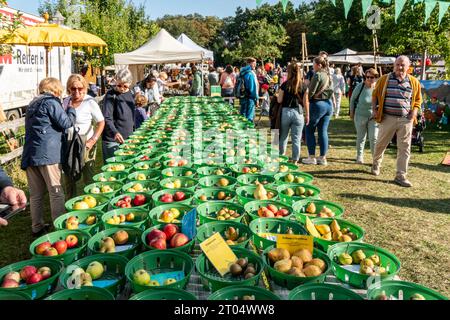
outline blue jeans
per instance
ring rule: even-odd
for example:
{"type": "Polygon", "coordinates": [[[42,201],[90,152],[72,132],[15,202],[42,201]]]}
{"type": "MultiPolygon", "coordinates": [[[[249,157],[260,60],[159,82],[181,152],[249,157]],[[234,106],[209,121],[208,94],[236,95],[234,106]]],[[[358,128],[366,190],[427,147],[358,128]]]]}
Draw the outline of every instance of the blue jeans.
{"type": "Polygon", "coordinates": [[[256,101],[252,99],[245,98],[240,100],[241,105],[240,110],[240,114],[244,116],[251,122],[253,122],[254,117],[255,113],[255,109],[256,101]]]}
{"type": "Polygon", "coordinates": [[[284,154],[286,152],[288,137],[289,130],[291,130],[292,148],[292,160],[298,161],[300,157],[301,143],[302,134],[304,123],[304,118],[303,114],[300,114],[297,108],[283,108],[281,116],[280,141],[280,154],[284,154]]]}
{"type": "Polygon", "coordinates": [[[310,119],[309,123],[306,127],[306,139],[308,150],[309,156],[315,156],[316,142],[315,135],[316,127],[318,131],[318,141],[320,148],[320,156],[326,156],[328,149],[328,128],[331,117],[333,113],[333,108],[331,100],[314,100],[310,102],[310,119]]]}
{"type": "Polygon", "coordinates": [[[111,142],[103,141],[102,144],[103,160],[106,165],[106,159],[107,159],[114,156],[114,152],[119,149],[119,143],[115,142],[111,142]]]}

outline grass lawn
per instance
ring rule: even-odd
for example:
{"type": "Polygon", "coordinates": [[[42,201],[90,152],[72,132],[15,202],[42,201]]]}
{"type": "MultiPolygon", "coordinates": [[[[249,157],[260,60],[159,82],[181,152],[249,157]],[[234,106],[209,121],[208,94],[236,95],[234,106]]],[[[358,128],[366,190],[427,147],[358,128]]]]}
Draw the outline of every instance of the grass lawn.
{"type": "MultiPolygon", "coordinates": [[[[330,127],[330,147],[327,167],[317,166],[301,166],[301,170],[313,174],[315,178],[314,184],[322,190],[322,198],[342,204],[346,208],[345,219],[362,226],[366,232],[365,241],[389,250],[399,257],[402,264],[402,269],[399,275],[403,280],[412,281],[434,289],[449,297],[450,296],[450,168],[439,165],[445,154],[450,148],[450,132],[425,130],[425,153],[419,153],[417,147],[413,147],[408,178],[415,185],[411,188],[402,188],[392,182],[395,175],[395,162],[396,152],[395,148],[387,149],[379,178],[370,175],[371,152],[367,151],[365,157],[367,165],[355,165],[355,132],[353,124],[347,115],[348,101],[344,98],[341,118],[332,120],[330,127]]],[[[10,263],[31,257],[28,248],[32,241],[29,212],[11,219],[9,227],[0,230],[0,267],[10,263]]],[[[17,185],[27,190],[25,175],[14,162],[5,168],[13,177],[17,185]]],[[[306,147],[302,146],[302,157],[307,155],[306,147]]],[[[262,123],[267,125],[268,121],[264,117],[262,123]]],[[[51,216],[46,212],[48,222],[51,216]]]]}

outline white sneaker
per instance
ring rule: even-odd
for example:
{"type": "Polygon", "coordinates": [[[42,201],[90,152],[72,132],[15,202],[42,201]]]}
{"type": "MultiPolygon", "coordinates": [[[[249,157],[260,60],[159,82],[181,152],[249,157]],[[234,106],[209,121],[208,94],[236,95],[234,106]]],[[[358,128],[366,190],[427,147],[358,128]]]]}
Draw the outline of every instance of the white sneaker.
{"type": "Polygon", "coordinates": [[[317,163],[317,161],[315,157],[310,157],[302,159],[302,163],[304,164],[311,165],[316,165],[317,163]]]}
{"type": "Polygon", "coordinates": [[[326,157],[317,157],[317,160],[316,161],[318,165],[322,165],[326,166],[327,164],[327,162],[326,157]]]}

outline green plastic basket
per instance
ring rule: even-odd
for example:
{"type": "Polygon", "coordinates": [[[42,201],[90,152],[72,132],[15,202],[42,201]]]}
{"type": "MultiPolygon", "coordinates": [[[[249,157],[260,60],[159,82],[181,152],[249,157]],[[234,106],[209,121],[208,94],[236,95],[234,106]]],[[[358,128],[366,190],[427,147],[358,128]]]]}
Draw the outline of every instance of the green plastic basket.
{"type": "Polygon", "coordinates": [[[162,167],[162,163],[161,161],[157,159],[152,159],[154,160],[143,161],[135,163],[132,168],[133,171],[143,171],[153,169],[160,170],[162,167]]]}
{"type": "Polygon", "coordinates": [[[119,156],[121,155],[116,155],[105,160],[107,164],[122,163],[127,163],[131,164],[133,163],[136,156],[134,155],[127,155],[119,156]]]}
{"type": "MultiPolygon", "coordinates": [[[[239,203],[243,205],[256,200],[253,195],[257,187],[255,186],[241,186],[236,189],[237,198],[239,203]]],[[[265,190],[269,193],[270,191],[273,195],[273,197],[269,199],[273,201],[278,199],[278,193],[276,189],[273,189],[269,187],[265,187],[265,190]]]]}
{"type": "Polygon", "coordinates": [[[165,224],[172,223],[181,226],[181,222],[186,212],[190,211],[193,207],[187,204],[177,202],[175,203],[170,203],[157,206],[149,211],[149,218],[151,219],[152,225],[165,224]],[[160,215],[166,210],[169,210],[173,208],[176,209],[180,212],[180,216],[176,219],[180,222],[165,222],[159,219],[160,215]]]}
{"type": "Polygon", "coordinates": [[[112,253],[107,253],[113,255],[120,255],[130,259],[140,252],[141,248],[141,243],[140,239],[142,232],[142,230],[135,228],[129,227],[124,228],[113,228],[107,229],[98,233],[91,238],[88,243],[89,252],[92,254],[96,254],[101,253],[99,250],[100,243],[102,239],[108,237],[112,237],[117,231],[124,230],[127,232],[129,237],[126,245],[119,246],[120,250],[118,252],[116,245],[116,252],[112,253]]]}
{"type": "Polygon", "coordinates": [[[62,215],[55,219],[53,223],[56,230],[68,230],[66,227],[66,222],[69,217],[74,216],[78,219],[79,223],[77,230],[81,230],[87,232],[92,235],[100,231],[102,226],[101,219],[103,212],[96,210],[84,210],[80,211],[72,211],[62,215]],[[92,215],[96,215],[96,220],[94,224],[89,225],[85,223],[86,219],[92,215]]]}
{"type": "Polygon", "coordinates": [[[122,183],[127,179],[127,175],[129,175],[125,172],[103,172],[93,176],[93,181],[98,182],[107,182],[105,181],[101,181],[102,178],[106,179],[108,182],[111,177],[112,177],[116,179],[112,181],[122,182],[122,183]]]}
{"type": "Polygon", "coordinates": [[[135,171],[127,176],[128,181],[140,181],[144,182],[145,181],[149,181],[154,180],[152,181],[157,181],[161,178],[160,171],[155,169],[149,169],[145,170],[135,171]]]}
{"type": "Polygon", "coordinates": [[[197,169],[197,173],[200,178],[202,177],[211,176],[230,176],[232,173],[230,169],[225,167],[217,166],[202,166],[197,169]]]}
{"type": "Polygon", "coordinates": [[[51,293],[56,287],[58,278],[63,268],[61,261],[53,259],[49,257],[40,257],[29,260],[14,263],[6,266],[0,269],[0,279],[10,272],[20,272],[21,269],[26,266],[34,266],[38,269],[45,266],[51,269],[51,275],[50,277],[35,284],[27,285],[23,285],[16,288],[0,288],[0,296],[4,297],[9,294],[13,295],[15,294],[24,296],[24,295],[28,296],[28,300],[40,299],[51,293]]]}
{"type": "MultiPolygon", "coordinates": [[[[311,220],[315,225],[319,225],[323,224],[330,225],[334,219],[339,225],[341,229],[346,228],[351,232],[355,234],[357,239],[350,242],[363,242],[365,231],[360,227],[348,221],[342,219],[326,218],[316,218],[311,220]]],[[[314,243],[318,244],[319,248],[325,252],[327,252],[329,246],[339,243],[339,241],[335,241],[331,240],[331,241],[320,238],[314,237],[314,243]]]]}
{"type": "Polygon", "coordinates": [[[117,162],[113,163],[108,163],[101,167],[101,170],[104,172],[117,172],[130,173],[128,172],[132,169],[132,165],[131,163],[123,162],[117,162]],[[117,168],[115,168],[113,167],[118,165],[123,165],[123,168],[125,168],[121,170],[117,168]]]}
{"type": "Polygon", "coordinates": [[[367,288],[371,283],[374,278],[378,278],[382,281],[387,280],[392,280],[397,275],[401,268],[401,264],[398,258],[390,252],[384,249],[365,243],[360,243],[356,242],[348,243],[338,243],[329,247],[327,253],[332,262],[332,266],[333,272],[339,280],[354,287],[361,288],[367,288]],[[380,257],[381,265],[387,269],[388,274],[378,277],[374,277],[364,274],[357,273],[346,269],[337,261],[337,257],[342,253],[347,252],[351,255],[353,251],[359,250],[360,248],[368,256],[376,254],[380,257]]]}
{"type": "Polygon", "coordinates": [[[29,251],[32,255],[32,256],[37,258],[43,257],[42,255],[38,255],[35,251],[36,247],[40,244],[46,242],[54,243],[61,240],[65,240],[68,235],[75,235],[78,239],[78,243],[76,247],[70,249],[68,248],[66,252],[60,255],[52,256],[47,257],[57,261],[62,261],[66,266],[74,261],[79,259],[85,255],[89,239],[90,239],[90,234],[84,231],[76,230],[60,230],[58,231],[52,232],[38,238],[31,243],[29,247],[29,251]]]}
{"type": "Polygon", "coordinates": [[[209,176],[204,176],[199,179],[199,185],[203,188],[219,187],[223,188],[227,188],[233,190],[235,189],[237,182],[236,178],[230,176],[220,175],[213,175],[209,176]],[[222,179],[226,179],[228,181],[228,185],[224,186],[219,185],[219,181],[222,179]]]}
{"type": "Polygon", "coordinates": [[[8,291],[4,290],[6,291],[0,291],[0,301],[24,301],[31,300],[31,297],[27,294],[19,291],[15,292],[8,291]]]}
{"type": "Polygon", "coordinates": [[[209,222],[202,225],[197,229],[197,233],[196,238],[199,243],[204,241],[216,233],[219,232],[226,241],[225,232],[230,226],[236,229],[238,233],[238,237],[245,237],[246,240],[232,244],[227,241],[227,243],[231,246],[241,247],[245,248],[248,244],[252,236],[252,233],[249,227],[245,224],[233,221],[212,221],[214,222],[209,222]]]}
{"type": "Polygon", "coordinates": [[[322,283],[325,281],[326,277],[331,271],[332,268],[330,259],[325,253],[320,250],[316,249],[313,250],[313,258],[318,258],[323,260],[326,264],[326,268],[321,275],[312,277],[299,277],[280,272],[274,269],[271,265],[267,255],[270,250],[274,248],[274,246],[270,246],[264,250],[263,255],[263,259],[265,263],[266,267],[271,278],[276,284],[287,289],[291,290],[296,287],[303,284],[308,283],[322,283]]]}
{"type": "Polygon", "coordinates": [[[249,227],[253,235],[252,237],[252,241],[256,248],[260,250],[263,250],[267,248],[276,244],[276,241],[264,237],[260,234],[287,234],[288,230],[292,230],[293,233],[297,235],[307,235],[307,231],[303,226],[296,222],[283,219],[271,218],[260,218],[254,220],[250,222],[249,227]]]}
{"type": "Polygon", "coordinates": [[[107,209],[110,198],[100,194],[87,194],[79,196],[78,196],[66,201],[65,206],[66,210],[69,211],[75,211],[94,210],[103,211],[107,209]],[[74,209],[73,207],[75,203],[83,200],[86,196],[91,196],[95,198],[97,203],[96,207],[86,209],[82,209],[78,210],[74,209]]]}
{"type": "Polygon", "coordinates": [[[296,172],[291,172],[277,173],[274,177],[276,181],[276,184],[281,185],[287,183],[295,183],[308,184],[312,184],[313,180],[314,180],[313,176],[307,173],[298,171],[296,172]],[[287,177],[290,173],[294,178],[294,181],[290,182],[286,180],[286,175],[287,177]]]}
{"type": "Polygon", "coordinates": [[[306,223],[306,215],[311,219],[319,217],[318,213],[325,207],[329,208],[335,214],[334,217],[339,218],[344,214],[345,210],[343,206],[339,204],[332,202],[323,200],[315,199],[304,199],[294,203],[293,207],[296,218],[298,221],[304,224],[306,223]],[[314,204],[316,208],[316,214],[310,214],[306,213],[306,209],[310,203],[314,204]]]}
{"type": "Polygon", "coordinates": [[[198,300],[196,296],[191,293],[184,290],[179,289],[175,288],[165,288],[167,289],[151,290],[146,290],[139,293],[131,297],[129,300],[198,300]]]}
{"type": "Polygon", "coordinates": [[[230,167],[236,178],[243,174],[261,174],[263,170],[263,167],[257,164],[234,164],[230,166],[230,167]],[[245,172],[242,170],[246,167],[253,171],[253,167],[254,169],[255,167],[256,171],[245,172]]]}
{"type": "Polygon", "coordinates": [[[188,177],[171,177],[163,179],[159,182],[161,189],[168,189],[168,188],[167,184],[172,183],[178,180],[180,182],[180,186],[173,189],[177,189],[182,188],[188,189],[194,192],[198,185],[198,181],[195,179],[188,177]]]}
{"type": "Polygon", "coordinates": [[[132,204],[132,208],[147,208],[151,207],[152,203],[152,201],[151,194],[146,192],[136,192],[134,193],[122,193],[122,194],[112,198],[109,204],[111,209],[118,209],[120,208],[116,206],[117,202],[127,196],[131,197],[131,203],[133,203],[134,198],[139,194],[140,195],[144,195],[146,199],[146,202],[142,205],[139,206],[135,206],[132,204]]]}
{"type": "Polygon", "coordinates": [[[159,200],[162,195],[165,194],[169,194],[173,195],[177,192],[182,192],[184,193],[186,198],[184,200],[180,201],[175,201],[171,203],[176,204],[184,204],[189,205],[192,201],[194,196],[194,192],[188,189],[181,188],[179,189],[164,189],[154,193],[152,196],[153,202],[154,202],[154,206],[157,206],[167,204],[166,202],[163,202],[159,200]]]}
{"type": "Polygon", "coordinates": [[[167,168],[161,171],[161,175],[163,178],[174,177],[184,176],[192,178],[194,178],[197,176],[196,171],[196,169],[189,167],[175,167],[171,168],[167,168]]]}
{"type": "Polygon", "coordinates": [[[102,219],[101,217],[102,222],[106,229],[113,228],[132,227],[144,230],[148,227],[149,221],[148,213],[148,209],[137,207],[139,208],[125,208],[115,209],[103,214],[102,219]],[[114,224],[108,223],[108,220],[114,216],[114,215],[118,216],[121,214],[126,215],[133,212],[134,216],[134,221],[126,221],[118,224],[114,224]]]}
{"type": "Polygon", "coordinates": [[[291,205],[296,202],[301,200],[308,199],[319,199],[320,197],[320,190],[319,188],[312,185],[304,184],[287,184],[287,183],[281,185],[277,187],[277,191],[279,192],[279,197],[281,202],[291,205]],[[311,190],[314,194],[310,196],[288,196],[285,192],[285,190],[289,188],[294,189],[298,187],[303,187],[306,191],[311,190]]]}
{"type": "Polygon", "coordinates": [[[183,252],[172,250],[161,251],[159,250],[153,250],[142,253],[130,260],[126,267],[125,272],[127,278],[134,293],[138,293],[150,289],[157,290],[171,288],[185,289],[189,281],[192,272],[194,268],[194,263],[191,257],[187,254],[183,252]],[[133,281],[133,274],[137,271],[143,269],[150,273],[150,278],[152,274],[164,273],[174,271],[183,271],[185,277],[179,281],[168,285],[153,286],[139,285],[133,281]]]}
{"type": "Polygon", "coordinates": [[[251,251],[244,248],[235,247],[231,247],[231,249],[238,259],[241,258],[248,258],[248,263],[254,263],[256,274],[252,277],[246,280],[243,276],[233,277],[229,272],[222,277],[205,255],[204,252],[197,257],[195,264],[197,273],[200,275],[202,284],[203,284],[204,288],[213,292],[226,287],[238,285],[243,286],[255,286],[258,284],[260,276],[264,267],[262,259],[258,255],[251,251]]]}
{"type": "MultiPolygon", "coordinates": [[[[143,232],[141,239],[142,242],[144,247],[148,250],[161,250],[155,248],[151,246],[147,243],[147,236],[152,230],[157,229],[162,231],[165,225],[166,224],[159,224],[154,226],[153,226],[143,232]]],[[[167,244],[167,249],[165,250],[172,250],[184,252],[188,253],[192,253],[193,250],[195,245],[195,237],[188,242],[188,243],[183,246],[172,248],[169,247],[169,244],[167,244]]]]}
{"type": "Polygon", "coordinates": [[[367,292],[367,296],[369,300],[379,300],[379,296],[384,292],[388,299],[395,300],[410,300],[414,294],[419,294],[423,296],[427,300],[448,300],[448,298],[441,294],[435,291],[428,288],[415,283],[403,281],[390,280],[386,280],[372,285],[368,288],[367,292]]]}
{"type": "Polygon", "coordinates": [[[224,202],[234,202],[235,196],[236,198],[236,193],[235,191],[228,188],[204,188],[196,191],[194,197],[194,203],[199,204],[201,204],[207,202],[223,201],[224,202]],[[221,193],[222,192],[225,194],[225,198],[221,200],[218,199],[219,193],[221,193]],[[204,195],[205,197],[206,195],[207,200],[201,200],[200,197],[204,195]],[[225,200],[228,196],[229,200],[225,200]]]}
{"type": "Polygon", "coordinates": [[[274,175],[280,173],[286,173],[290,172],[293,173],[299,171],[299,167],[296,165],[291,163],[285,162],[277,163],[279,162],[271,162],[273,163],[268,163],[264,165],[263,169],[263,173],[267,175],[274,175]]]}
{"type": "Polygon", "coordinates": [[[115,300],[113,295],[107,290],[102,288],[92,287],[85,287],[78,289],[67,289],[59,291],[48,297],[44,300],[115,300]]]}
{"type": "Polygon", "coordinates": [[[157,180],[149,180],[141,181],[135,180],[129,182],[122,187],[122,192],[127,193],[144,192],[148,194],[152,194],[160,189],[160,186],[157,180]],[[136,191],[131,191],[135,189],[131,188],[137,184],[139,184],[142,186],[142,190],[136,191]]]}
{"type": "Polygon", "coordinates": [[[93,286],[99,288],[99,287],[107,290],[115,297],[119,296],[125,287],[126,282],[125,271],[125,267],[129,260],[123,256],[107,254],[98,254],[94,255],[91,255],[76,261],[62,272],[59,278],[59,282],[64,289],[72,289],[74,290],[81,289],[77,286],[81,285],[78,279],[71,277],[74,266],[79,267],[85,271],[90,263],[96,261],[103,265],[104,271],[102,275],[99,279],[93,281],[93,286]]]}
{"type": "Polygon", "coordinates": [[[100,193],[97,193],[110,198],[114,196],[119,192],[120,192],[123,185],[123,183],[114,181],[112,182],[97,182],[87,185],[89,186],[84,187],[84,193],[87,194],[94,193],[92,192],[93,188],[97,188],[100,189],[100,193]],[[101,192],[102,187],[106,187],[104,186],[108,186],[113,190],[109,192],[101,192]]]}
{"type": "Polygon", "coordinates": [[[243,174],[239,176],[238,175],[237,180],[241,186],[256,186],[255,182],[257,181],[262,184],[266,187],[270,187],[275,183],[275,179],[274,176],[259,174],[243,174]]]}
{"type": "Polygon", "coordinates": [[[227,209],[233,210],[240,214],[240,216],[236,218],[230,219],[224,221],[229,221],[240,222],[245,214],[245,211],[243,207],[237,204],[231,202],[219,201],[213,201],[209,202],[206,202],[199,205],[196,210],[199,216],[199,220],[200,224],[211,222],[219,221],[216,214],[220,210],[224,208],[229,208],[227,209]]]}
{"type": "Polygon", "coordinates": [[[266,207],[269,205],[273,205],[277,207],[279,209],[284,209],[288,210],[289,213],[290,214],[282,218],[276,218],[279,219],[291,219],[291,218],[293,214],[293,210],[290,206],[279,201],[269,200],[256,200],[249,202],[244,205],[245,210],[251,220],[262,218],[258,215],[258,210],[262,207],[266,207]]]}
{"type": "Polygon", "coordinates": [[[349,289],[343,287],[339,285],[330,284],[326,283],[308,283],[299,286],[290,291],[288,299],[291,300],[363,300],[365,299],[355,292],[349,289]]]}
{"type": "Polygon", "coordinates": [[[208,297],[208,300],[232,300],[234,301],[239,300],[243,300],[243,296],[253,296],[255,300],[281,300],[281,298],[272,292],[268,290],[259,287],[251,286],[237,285],[235,286],[231,286],[220,289],[213,293],[208,297]]]}

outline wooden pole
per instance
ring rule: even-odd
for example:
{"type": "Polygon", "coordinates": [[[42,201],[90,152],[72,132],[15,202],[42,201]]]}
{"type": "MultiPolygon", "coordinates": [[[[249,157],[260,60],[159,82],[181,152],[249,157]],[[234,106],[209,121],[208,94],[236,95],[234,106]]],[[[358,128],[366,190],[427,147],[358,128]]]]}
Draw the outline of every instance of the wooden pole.
{"type": "Polygon", "coordinates": [[[49,55],[50,49],[49,47],[45,47],[46,55],[46,77],[50,76],[49,75],[49,55]]]}

